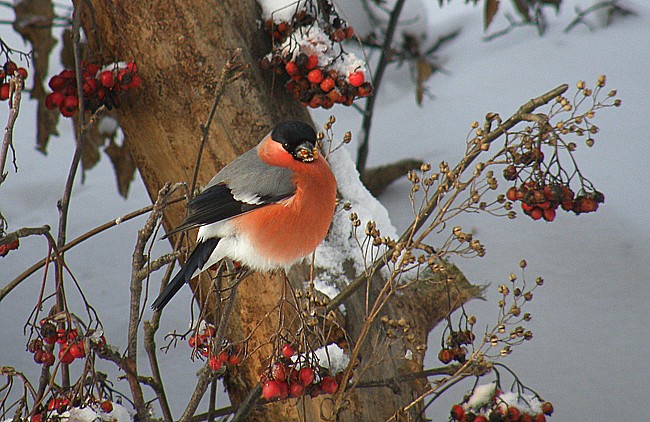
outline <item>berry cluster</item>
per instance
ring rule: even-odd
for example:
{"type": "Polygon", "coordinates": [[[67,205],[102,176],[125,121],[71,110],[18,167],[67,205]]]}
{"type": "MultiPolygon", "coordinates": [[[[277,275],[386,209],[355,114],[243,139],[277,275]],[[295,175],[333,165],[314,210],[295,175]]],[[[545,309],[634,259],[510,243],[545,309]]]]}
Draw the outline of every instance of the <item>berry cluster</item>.
{"type": "MultiPolygon", "coordinates": [[[[47,403],[46,408],[40,412],[35,414],[29,418],[30,422],[44,422],[50,420],[59,420],[59,416],[71,409],[71,402],[66,396],[51,398],[47,403]]],[[[99,403],[98,409],[104,413],[111,413],[113,410],[113,403],[107,399],[99,403]]]]}
{"type": "Polygon", "coordinates": [[[286,88],[302,104],[313,108],[322,107],[329,110],[335,103],[350,106],[356,98],[369,96],[372,92],[372,85],[367,79],[364,69],[364,63],[351,54],[345,52],[340,43],[353,37],[355,32],[346,22],[337,15],[331,3],[327,2],[330,6],[326,19],[318,16],[318,9],[297,11],[289,22],[281,21],[277,22],[271,19],[266,21],[266,28],[273,38],[274,44],[272,52],[262,59],[261,64],[262,69],[274,71],[276,75],[287,77],[286,88]]]}
{"type": "Polygon", "coordinates": [[[448,337],[446,342],[446,346],[441,349],[438,355],[438,359],[444,364],[449,364],[453,359],[461,364],[466,362],[467,349],[462,345],[471,345],[476,335],[470,330],[462,330],[460,331],[452,331],[448,337]]]}
{"type": "MultiPolygon", "coordinates": [[[[141,86],[142,80],[137,73],[137,66],[133,61],[123,64],[114,64],[107,68],[101,69],[99,65],[92,63],[84,63],[82,73],[82,86],[84,107],[94,113],[102,106],[106,106],[109,110],[120,105],[119,96],[131,89],[141,86]]],[[[52,110],[58,108],[63,116],[70,117],[75,114],[79,106],[79,99],[77,95],[77,87],[75,71],[66,69],[51,78],[48,86],[54,91],[46,97],[45,102],[46,107],[52,110]]]]}
{"type": "Polygon", "coordinates": [[[267,401],[280,400],[290,397],[299,397],[305,395],[309,395],[315,397],[321,394],[332,394],[336,392],[338,388],[338,382],[335,378],[328,374],[324,368],[314,368],[311,364],[304,363],[300,366],[291,359],[296,355],[294,346],[286,343],[281,350],[282,357],[277,360],[271,367],[261,374],[260,379],[260,383],[262,386],[262,395],[267,401]]]}
{"type": "Polygon", "coordinates": [[[539,411],[532,411],[527,405],[522,409],[514,405],[500,401],[498,389],[492,403],[483,407],[479,410],[468,408],[467,405],[457,404],[453,405],[450,412],[451,420],[465,422],[545,422],[547,417],[553,413],[553,405],[549,402],[542,402],[539,411]]]}
{"type": "MultiPolygon", "coordinates": [[[[604,202],[604,195],[598,191],[590,192],[581,192],[576,196],[568,185],[556,183],[546,184],[530,180],[518,187],[513,186],[508,189],[506,193],[506,198],[511,202],[521,201],[521,207],[524,213],[529,216],[534,220],[538,220],[543,219],[550,222],[554,220],[556,215],[556,210],[560,207],[566,211],[571,211],[577,214],[592,212],[598,210],[598,204],[604,202]]],[[[504,170],[504,175],[508,170],[510,166],[504,170]]]]}
{"type": "Polygon", "coordinates": [[[239,345],[228,345],[222,346],[221,350],[215,350],[212,344],[212,340],[216,334],[215,327],[211,325],[206,325],[205,329],[200,333],[196,333],[188,339],[188,343],[191,348],[198,351],[202,356],[207,357],[210,368],[214,371],[221,369],[224,364],[237,365],[241,363],[243,359],[243,348],[239,345]]]}
{"type": "MultiPolygon", "coordinates": [[[[80,359],[86,357],[86,352],[83,340],[83,336],[79,335],[77,328],[62,329],[62,328],[57,329],[56,325],[51,321],[47,319],[40,320],[40,332],[41,338],[32,339],[29,343],[28,350],[35,355],[33,356],[35,363],[42,364],[49,367],[53,365],[55,361],[55,355],[44,347],[44,344],[52,345],[58,343],[60,347],[58,354],[59,361],[63,364],[70,364],[76,359],[80,359]]],[[[99,339],[99,346],[105,345],[105,340],[103,334],[99,339]]]]}
{"type": "Polygon", "coordinates": [[[19,67],[13,62],[9,60],[3,66],[0,70],[0,101],[4,101],[9,98],[10,90],[10,85],[8,81],[9,78],[14,77],[16,73],[21,76],[23,80],[27,78],[29,72],[23,67],[19,67]]]}

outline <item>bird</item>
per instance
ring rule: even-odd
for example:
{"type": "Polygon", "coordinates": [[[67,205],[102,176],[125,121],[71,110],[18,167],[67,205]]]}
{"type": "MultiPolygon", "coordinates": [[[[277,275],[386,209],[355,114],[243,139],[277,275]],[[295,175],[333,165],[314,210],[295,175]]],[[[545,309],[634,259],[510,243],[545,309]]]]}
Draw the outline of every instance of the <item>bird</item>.
{"type": "Polygon", "coordinates": [[[337,182],[327,162],[319,150],[316,132],[310,125],[299,121],[287,121],[277,124],[258,144],[227,165],[213,177],[200,193],[187,203],[187,216],[179,226],[167,233],[165,237],[187,230],[198,228],[196,245],[179,271],[152,304],[152,309],[159,312],[188,281],[224,258],[229,258],[252,270],[264,272],[288,268],[313,252],[326,236],[336,208],[337,182]]]}

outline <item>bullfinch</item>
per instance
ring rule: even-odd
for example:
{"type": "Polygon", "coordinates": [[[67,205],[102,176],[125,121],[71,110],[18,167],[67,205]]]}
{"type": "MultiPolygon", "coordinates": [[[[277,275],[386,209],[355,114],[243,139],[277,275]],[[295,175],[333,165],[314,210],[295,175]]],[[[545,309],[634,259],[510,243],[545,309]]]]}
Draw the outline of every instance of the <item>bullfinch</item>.
{"type": "Polygon", "coordinates": [[[279,124],[255,147],[237,158],[215,175],[200,194],[187,203],[187,218],[166,236],[189,229],[198,228],[197,244],[180,270],[152,304],[153,310],[161,310],[186,282],[222,259],[227,257],[253,270],[264,271],[287,268],[313,252],[326,235],[332,220],[336,204],[336,180],[326,161],[319,152],[315,130],[310,125],[297,121],[287,121],[279,124]]]}

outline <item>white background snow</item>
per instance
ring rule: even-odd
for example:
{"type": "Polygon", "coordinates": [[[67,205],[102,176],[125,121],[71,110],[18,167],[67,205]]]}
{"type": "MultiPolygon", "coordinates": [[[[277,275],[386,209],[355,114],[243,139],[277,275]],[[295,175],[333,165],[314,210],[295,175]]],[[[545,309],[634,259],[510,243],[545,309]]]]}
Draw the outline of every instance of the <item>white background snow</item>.
{"type": "MultiPolygon", "coordinates": [[[[442,160],[454,163],[461,157],[469,124],[493,110],[506,117],[525,101],[565,82],[573,87],[580,78],[593,86],[599,73],[608,75],[608,88],[617,89],[624,106],[596,114],[601,130],[592,149],[581,147],[578,156],[583,171],[606,196],[606,202],[597,213],[578,216],[561,212],[553,223],[534,222],[524,216],[513,221],[478,215],[462,216],[456,223],[473,230],[487,249],[487,256],[459,263],[468,278],[478,284],[491,283],[486,301],[473,301],[469,306],[484,327],[496,320],[496,287],[526,257],[529,277],[540,275],[547,281],[531,303],[533,339],[503,360],[557,409],[552,420],[644,420],[650,367],[647,362],[650,284],[650,232],[644,219],[650,202],[646,167],[650,154],[647,114],[650,110],[650,91],[647,80],[650,63],[650,3],[640,0],[623,3],[640,14],[591,31],[581,25],[568,34],[561,32],[574,16],[573,5],[588,7],[593,0],[565,0],[560,16],[548,13],[549,32],[541,38],[533,28],[523,28],[490,42],[482,41],[482,11],[457,0],[439,10],[437,1],[409,2],[405,15],[419,16],[414,25],[418,31],[425,28],[432,39],[461,27],[461,36],[440,52],[446,74],[436,74],[427,84],[434,96],[418,108],[407,68],[390,68],[381,89],[373,127],[369,165],[376,165],[407,157],[418,157],[436,164],[442,160]],[[429,23],[424,20],[421,5],[425,2],[429,23]]],[[[34,104],[24,101],[14,138],[18,168],[0,188],[0,209],[11,224],[9,231],[25,226],[57,225],[56,201],[60,198],[74,147],[68,121],[59,126],[61,136],[50,141],[48,157],[34,151],[34,104]]],[[[143,217],[110,230],[67,253],[68,264],[101,314],[109,342],[124,349],[128,311],[128,285],[132,248],[143,217]]],[[[139,179],[134,182],[127,201],[118,196],[109,160],[104,156],[99,165],[76,183],[70,209],[69,240],[102,223],[150,203],[139,179]]],[[[22,327],[34,302],[42,274],[33,275],[0,304],[3,335],[0,339],[0,364],[14,366],[36,376],[37,367],[23,347],[22,327]]],[[[183,345],[163,356],[165,379],[175,414],[179,415],[199,364],[189,362],[189,349],[183,345]]],[[[21,248],[0,259],[0,282],[3,286],[47,253],[44,239],[33,237],[21,241],[21,248]]],[[[411,219],[407,196],[409,183],[404,179],[391,185],[381,198],[399,232],[411,219]]],[[[160,333],[185,330],[189,317],[190,289],[183,289],[166,310],[160,333]]],[[[359,135],[360,115],[350,108],[340,106],[313,114],[320,126],[329,114],[337,115],[336,133],[348,130],[359,135]]],[[[430,407],[429,414],[437,420],[445,419],[451,404],[459,401],[472,384],[468,382],[450,391],[430,407]]],[[[20,49],[23,45],[7,25],[2,27],[2,38],[20,49]]],[[[5,103],[0,104],[0,123],[5,126],[8,110],[5,103]]],[[[166,242],[156,242],[155,254],[168,250],[166,242]]],[[[435,351],[440,331],[433,332],[431,349],[435,351]]],[[[505,24],[502,16],[492,26],[496,29],[505,24]]],[[[434,355],[427,362],[437,366],[434,355]]],[[[127,391],[125,381],[116,385],[127,391]]],[[[150,297],[158,290],[154,284],[150,297]]]]}

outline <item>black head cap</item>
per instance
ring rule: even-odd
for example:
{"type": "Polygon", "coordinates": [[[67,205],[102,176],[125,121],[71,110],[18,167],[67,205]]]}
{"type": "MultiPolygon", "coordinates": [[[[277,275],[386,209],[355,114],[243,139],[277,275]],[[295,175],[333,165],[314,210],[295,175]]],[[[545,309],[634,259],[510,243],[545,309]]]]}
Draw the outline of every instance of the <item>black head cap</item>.
{"type": "Polygon", "coordinates": [[[271,134],[272,139],[282,145],[284,149],[293,155],[295,159],[305,162],[313,161],[317,152],[316,148],[317,140],[315,130],[309,125],[303,122],[297,121],[280,122],[273,130],[271,134]]]}

